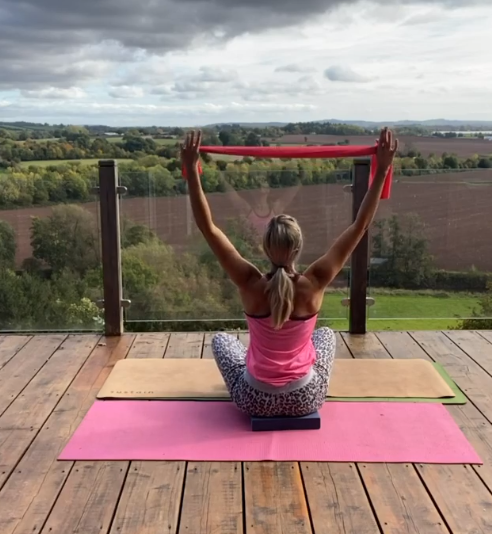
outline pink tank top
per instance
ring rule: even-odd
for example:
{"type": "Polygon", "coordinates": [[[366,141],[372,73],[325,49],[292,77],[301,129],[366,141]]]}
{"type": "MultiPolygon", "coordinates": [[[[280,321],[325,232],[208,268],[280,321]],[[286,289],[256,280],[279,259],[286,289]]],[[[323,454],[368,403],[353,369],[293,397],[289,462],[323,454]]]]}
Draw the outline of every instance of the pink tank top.
{"type": "Polygon", "coordinates": [[[316,355],[311,337],[317,321],[317,315],[306,319],[290,320],[279,330],[275,330],[271,325],[270,317],[258,318],[246,315],[250,334],[250,342],[246,357],[246,364],[248,372],[257,380],[273,386],[283,386],[308,374],[316,360],[316,355]]]}

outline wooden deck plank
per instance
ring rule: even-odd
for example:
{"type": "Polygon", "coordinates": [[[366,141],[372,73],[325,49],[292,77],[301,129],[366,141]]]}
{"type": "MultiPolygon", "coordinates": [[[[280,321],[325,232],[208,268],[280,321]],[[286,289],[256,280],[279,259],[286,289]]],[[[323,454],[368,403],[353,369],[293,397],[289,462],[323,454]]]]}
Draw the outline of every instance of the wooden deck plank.
{"type": "Polygon", "coordinates": [[[364,335],[353,335],[346,333],[341,333],[342,337],[350,351],[355,358],[387,358],[391,357],[374,333],[368,333],[364,335]]]}
{"type": "MultiPolygon", "coordinates": [[[[126,475],[131,467],[130,462],[75,462],[66,483],[50,516],[47,524],[48,528],[60,529],[49,531],[53,534],[77,531],[80,525],[84,525],[83,533],[102,532],[108,532],[111,526],[111,521],[115,514],[120,496],[124,488],[126,475]],[[77,506],[65,519],[64,514],[64,506],[57,503],[68,502],[69,498],[73,502],[89,503],[96,502],[96,512],[92,518],[84,506],[77,506]],[[94,481],[92,489],[91,481],[94,481]]],[[[152,334],[138,334],[127,353],[127,358],[156,357],[162,357],[164,353],[163,345],[168,343],[169,334],[152,334]]]]}
{"type": "Polygon", "coordinates": [[[473,466],[473,468],[483,481],[492,493],[492,426],[476,408],[471,403],[463,406],[449,406],[448,409],[456,422],[464,434],[473,446],[484,463],[480,466],[473,466]]]}
{"type": "MultiPolygon", "coordinates": [[[[125,528],[127,533],[140,532],[157,532],[155,527],[152,531],[151,526],[157,524],[157,528],[170,533],[176,532],[184,475],[186,468],[186,462],[177,461],[171,462],[158,461],[156,462],[126,462],[125,466],[128,471],[128,477],[118,485],[121,492],[121,499],[115,494],[106,501],[106,507],[114,512],[116,510],[114,523],[111,532],[119,533],[118,527],[125,528]],[[166,502],[163,508],[157,508],[165,497],[172,500],[166,502]],[[160,479],[159,475],[169,477],[160,479]],[[144,486],[148,491],[142,490],[144,486]],[[157,523],[163,519],[163,523],[157,523]]],[[[194,335],[170,333],[172,334],[139,334],[129,353],[128,358],[154,357],[158,358],[167,357],[172,353],[172,357],[201,357],[204,333],[194,335]],[[165,351],[161,350],[166,342],[165,351]]]]}
{"type": "Polygon", "coordinates": [[[489,534],[492,530],[492,496],[474,471],[468,466],[452,465],[448,466],[420,465],[417,468],[437,505],[443,514],[449,527],[454,534],[489,534]]]}
{"type": "Polygon", "coordinates": [[[155,534],[161,532],[176,533],[180,509],[182,488],[185,470],[185,462],[132,462],[124,487],[110,534],[155,534]]]}
{"type": "MultiPolygon", "coordinates": [[[[492,524],[492,495],[487,489],[477,470],[469,466],[457,466],[428,465],[417,467],[427,488],[438,507],[447,525],[453,533],[470,533],[481,532],[484,525],[492,524]],[[483,523],[472,513],[468,517],[471,502],[473,498],[482,500],[481,504],[485,510],[490,510],[483,523]],[[445,487],[451,484],[454,488],[451,492],[445,487]],[[457,489],[461,487],[465,488],[463,492],[457,489]]],[[[383,333],[379,333],[379,337],[385,340],[386,347],[392,355],[412,355],[419,358],[419,348],[412,341],[408,342],[409,336],[383,333]]],[[[485,373],[461,351],[455,346],[455,351],[450,343],[445,342],[446,338],[443,334],[434,332],[434,337],[443,336],[443,344],[445,349],[453,349],[453,359],[460,358],[462,365],[466,367],[467,363],[473,364],[478,368],[476,376],[485,373]]],[[[448,409],[452,414],[473,412],[474,408],[470,405],[462,406],[449,406],[448,409]]],[[[466,433],[466,428],[462,428],[472,444],[481,442],[476,433],[466,433]]],[[[490,423],[483,417],[482,424],[489,428],[490,423]]],[[[484,473],[489,474],[490,465],[487,465],[484,473]]],[[[422,350],[420,357],[426,357],[422,350]]],[[[413,513],[414,520],[419,516],[413,513]]],[[[479,416],[477,409],[474,416],[479,416]]],[[[388,468],[394,469],[396,467],[392,465],[388,468]]],[[[476,506],[476,514],[480,506],[476,506]]],[[[442,350],[442,345],[438,345],[442,350]]]]}
{"type": "Polygon", "coordinates": [[[492,377],[492,345],[476,332],[456,330],[457,331],[446,331],[443,333],[456,344],[474,361],[479,365],[492,377]]]}
{"type": "Polygon", "coordinates": [[[410,333],[411,337],[436,361],[442,364],[453,379],[467,396],[484,415],[492,423],[492,378],[484,372],[482,368],[464,353],[460,348],[441,332],[435,332],[418,331],[410,333]]]}
{"type": "Polygon", "coordinates": [[[0,369],[16,355],[18,351],[22,349],[32,338],[32,336],[10,335],[4,335],[0,337],[0,369]]]}
{"type": "MultiPolygon", "coordinates": [[[[359,532],[363,534],[380,533],[379,528],[363,486],[356,463],[301,463],[301,469],[303,476],[306,494],[310,509],[313,526],[315,532],[321,531],[326,525],[328,531],[341,534],[347,532],[359,532]]],[[[345,359],[353,358],[341,334],[336,332],[337,345],[336,350],[336,358],[345,359]]]]}
{"type": "Polygon", "coordinates": [[[45,522],[75,462],[58,462],[57,457],[89,408],[114,365],[120,359],[125,357],[135,336],[124,336],[120,338],[108,338],[105,345],[96,347],[25,454],[0,492],[0,502],[4,511],[0,515],[0,533],[5,534],[27,534],[39,531],[45,522]]]}
{"type": "MultiPolygon", "coordinates": [[[[429,332],[438,343],[420,346],[419,341],[428,334],[383,332],[364,336],[337,335],[337,358],[358,357],[434,358],[436,347],[442,352],[437,358],[462,388],[466,383],[471,403],[447,407],[484,461],[484,466],[418,466],[367,464],[348,464],[246,463],[242,474],[240,464],[167,462],[57,462],[55,458],[90,406],[115,362],[127,353],[134,337],[108,338],[105,346],[96,346],[78,373],[73,356],[56,352],[33,378],[0,419],[0,442],[10,431],[31,448],[19,456],[20,460],[0,491],[0,530],[2,534],[71,533],[126,534],[164,532],[171,534],[212,530],[244,534],[281,532],[288,534],[357,532],[361,534],[426,533],[480,534],[492,530],[492,426],[489,422],[492,377],[444,333],[429,332]],[[47,409],[36,405],[44,400],[36,390],[48,379],[47,367],[53,375],[46,386],[51,405],[48,420],[42,418],[47,409]],[[23,426],[9,416],[14,406],[28,418],[23,426]],[[73,376],[65,382],[52,362],[54,358],[73,376]],[[126,349],[114,350],[110,343],[126,345],[126,349]],[[243,477],[245,504],[243,510],[241,485],[243,477]],[[30,397],[30,411],[22,395],[30,397]],[[63,356],[71,361],[66,365],[63,356]]],[[[161,357],[169,344],[171,357],[210,357],[211,334],[166,334],[137,334],[129,357],[161,357]]],[[[474,333],[481,342],[490,343],[481,333],[474,333]]],[[[242,341],[248,343],[248,333],[241,333],[242,341]]]]}
{"type": "Polygon", "coordinates": [[[69,336],[47,363],[9,407],[0,418],[0,446],[2,453],[0,460],[0,487],[1,487],[36,436],[38,431],[43,425],[96,345],[100,336],[92,335],[69,336]]]}
{"type": "Polygon", "coordinates": [[[275,533],[290,534],[312,534],[312,530],[299,467],[298,463],[254,463],[246,462],[244,467],[245,517],[246,533],[251,534],[271,534],[275,533]]]}
{"type": "Polygon", "coordinates": [[[114,508],[111,504],[117,501],[126,473],[128,462],[76,462],[58,499],[41,533],[62,534],[71,533],[92,534],[108,533],[113,516],[114,508]]]}
{"type": "Polygon", "coordinates": [[[204,336],[203,348],[202,353],[202,358],[207,359],[213,359],[212,344],[212,340],[215,334],[215,333],[206,332],[204,336]]]}
{"type": "Polygon", "coordinates": [[[27,385],[60,346],[67,337],[63,335],[38,336],[31,340],[13,357],[0,369],[0,416],[27,385]]]}
{"type": "MultiPolygon", "coordinates": [[[[449,405],[447,408],[464,434],[473,446],[484,462],[484,466],[472,466],[492,492],[492,425],[480,410],[470,403],[460,406],[449,405]]],[[[454,364],[446,368],[452,379],[465,391],[472,402],[476,401],[473,384],[473,375],[465,374],[466,381],[462,382],[462,373],[456,374],[455,369],[467,370],[471,363],[477,374],[482,373],[486,376],[485,372],[477,367],[468,357],[465,353],[449,344],[445,337],[440,333],[435,333],[442,342],[430,344],[427,335],[421,335],[413,331],[412,335],[417,338],[423,337],[426,341],[426,349],[436,361],[450,359],[454,364]],[[449,347],[453,352],[448,352],[449,347]]],[[[407,334],[411,341],[406,343],[408,347],[417,342],[407,334]]],[[[428,357],[423,348],[416,344],[421,351],[428,357]]],[[[492,389],[492,380],[489,385],[492,389]]],[[[419,356],[417,351],[414,356],[419,356]]]]}
{"type": "Polygon", "coordinates": [[[132,346],[131,353],[128,357],[141,359],[150,358],[163,358],[169,341],[170,335],[169,333],[147,333],[145,334],[138,334],[132,346]]]}
{"type": "MultiPolygon", "coordinates": [[[[405,532],[418,534],[436,532],[436,534],[449,532],[443,526],[440,514],[418,476],[414,466],[406,467],[401,467],[389,464],[361,464],[359,468],[370,499],[384,533],[395,534],[401,532],[405,532]]],[[[376,334],[370,332],[364,336],[355,336],[343,333],[343,337],[355,358],[388,358],[401,356],[408,357],[413,356],[404,342],[410,337],[376,334]],[[379,340],[379,335],[386,340],[386,346],[379,340]]],[[[412,348],[415,357],[418,345],[412,348]]]]}
{"type": "Polygon", "coordinates": [[[201,358],[204,339],[204,334],[192,332],[193,333],[172,333],[170,337],[168,346],[165,355],[166,358],[201,358]]]}
{"type": "Polygon", "coordinates": [[[492,343],[492,331],[490,330],[482,330],[476,332],[490,343],[492,343]]]}
{"type": "MultiPolygon", "coordinates": [[[[312,532],[306,499],[304,492],[299,464],[274,462],[256,463],[246,462],[244,466],[245,520],[247,534],[267,534],[279,532],[283,534],[303,534],[312,532]]],[[[238,338],[245,347],[249,347],[250,337],[248,331],[238,332],[238,338]]]]}
{"type": "Polygon", "coordinates": [[[201,463],[189,463],[187,467],[185,489],[182,506],[179,533],[207,533],[219,532],[223,534],[243,534],[242,507],[242,487],[241,464],[232,462],[220,463],[203,462],[201,463]]]}
{"type": "Polygon", "coordinates": [[[380,520],[383,534],[399,534],[403,532],[410,534],[446,534],[450,532],[435,507],[412,464],[362,464],[360,467],[365,484],[373,505],[380,520]]]}
{"type": "Polygon", "coordinates": [[[366,534],[379,534],[380,530],[371,508],[355,464],[339,463],[301,463],[301,469],[315,533],[345,534],[349,533],[366,534]]]}
{"type": "Polygon", "coordinates": [[[353,357],[348,348],[342,336],[339,332],[335,332],[336,340],[336,358],[339,359],[350,359],[353,357]]]}
{"type": "Polygon", "coordinates": [[[387,331],[385,332],[379,332],[375,333],[376,336],[391,356],[396,359],[424,359],[429,361],[433,361],[432,359],[412,337],[406,332],[399,332],[387,331]]]}

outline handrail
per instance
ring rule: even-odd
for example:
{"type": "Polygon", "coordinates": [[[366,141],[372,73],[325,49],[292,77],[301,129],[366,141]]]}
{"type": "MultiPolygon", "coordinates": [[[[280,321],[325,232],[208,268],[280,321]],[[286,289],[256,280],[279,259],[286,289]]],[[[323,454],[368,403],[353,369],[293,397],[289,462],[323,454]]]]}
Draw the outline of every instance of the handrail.
{"type": "Polygon", "coordinates": [[[117,162],[113,160],[101,160],[99,164],[99,187],[101,231],[102,263],[104,298],[102,305],[104,310],[105,332],[106,336],[120,336],[123,332],[122,282],[120,231],[119,195],[120,193],[117,162]]]}
{"type": "MultiPolygon", "coordinates": [[[[350,296],[349,319],[349,330],[351,334],[365,334],[367,325],[367,293],[368,277],[369,255],[369,234],[367,231],[351,256],[350,273],[350,296]]],[[[360,208],[369,187],[370,172],[371,164],[370,159],[358,159],[354,161],[352,192],[353,196],[352,209],[352,220],[355,221],[360,208]]]]}

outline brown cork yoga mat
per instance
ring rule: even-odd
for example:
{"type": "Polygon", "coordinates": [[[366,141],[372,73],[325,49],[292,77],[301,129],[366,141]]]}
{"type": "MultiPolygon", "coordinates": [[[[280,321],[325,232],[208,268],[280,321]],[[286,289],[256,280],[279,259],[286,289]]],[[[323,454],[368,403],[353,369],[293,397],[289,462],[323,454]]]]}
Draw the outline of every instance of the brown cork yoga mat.
{"type": "MultiPolygon", "coordinates": [[[[442,402],[457,396],[457,392],[452,383],[444,374],[444,370],[423,359],[394,360],[362,359],[340,359],[335,361],[329,387],[328,400],[407,400],[427,402],[442,402]]],[[[97,399],[149,399],[226,400],[230,398],[214,360],[210,359],[131,359],[118,361],[102,388],[97,395],[97,399]]]]}

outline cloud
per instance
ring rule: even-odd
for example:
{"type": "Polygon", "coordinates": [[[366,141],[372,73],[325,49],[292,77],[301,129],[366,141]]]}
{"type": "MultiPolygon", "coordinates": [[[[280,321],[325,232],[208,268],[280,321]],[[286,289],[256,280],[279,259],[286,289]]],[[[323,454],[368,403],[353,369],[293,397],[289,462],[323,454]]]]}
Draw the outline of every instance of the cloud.
{"type": "Polygon", "coordinates": [[[372,78],[365,76],[361,75],[354,71],[349,67],[345,67],[338,65],[334,65],[325,70],[325,77],[329,80],[335,82],[360,83],[366,83],[372,80],[372,78]]]}
{"type": "Polygon", "coordinates": [[[112,87],[108,93],[112,98],[120,99],[139,98],[143,96],[144,92],[142,88],[133,86],[122,86],[112,87]]]}
{"type": "Polygon", "coordinates": [[[57,0],[0,0],[0,97],[2,116],[14,120],[35,120],[61,122],[102,122],[113,124],[194,124],[209,113],[220,121],[311,120],[326,118],[326,114],[342,119],[395,120],[401,117],[430,118],[441,116],[491,118],[490,97],[486,89],[492,85],[489,51],[475,43],[486,42],[492,22],[492,2],[401,0],[311,0],[303,5],[296,0],[139,0],[86,0],[79,4],[57,0]],[[430,23],[414,24],[421,19],[430,23]],[[446,96],[439,88],[446,87],[446,96]]]}
{"type": "Polygon", "coordinates": [[[288,64],[276,68],[274,72],[293,73],[305,73],[312,72],[315,70],[314,69],[308,66],[300,64],[288,64]]]}
{"type": "MultiPolygon", "coordinates": [[[[356,5],[358,0],[312,0],[303,3],[296,0],[162,0],[85,0],[81,3],[64,0],[0,0],[0,7],[0,73],[0,89],[21,88],[36,89],[52,86],[70,87],[102,75],[96,64],[103,62],[109,64],[142,59],[147,54],[164,54],[171,51],[190,49],[196,46],[224,42],[244,34],[256,34],[275,28],[296,27],[342,5],[356,5]]],[[[490,0],[404,0],[403,3],[437,4],[452,7],[475,5],[489,5],[490,0]]],[[[377,5],[388,6],[394,4],[393,0],[373,0],[377,5]]]]}
{"type": "Polygon", "coordinates": [[[87,95],[85,91],[78,87],[64,88],[49,87],[44,89],[36,90],[22,90],[21,95],[25,98],[32,99],[65,100],[78,99],[83,98],[87,95]]]}
{"type": "Polygon", "coordinates": [[[191,78],[190,81],[203,82],[224,83],[228,83],[232,81],[237,78],[237,72],[233,70],[229,70],[225,69],[210,67],[201,67],[200,72],[196,75],[191,78]]]}

